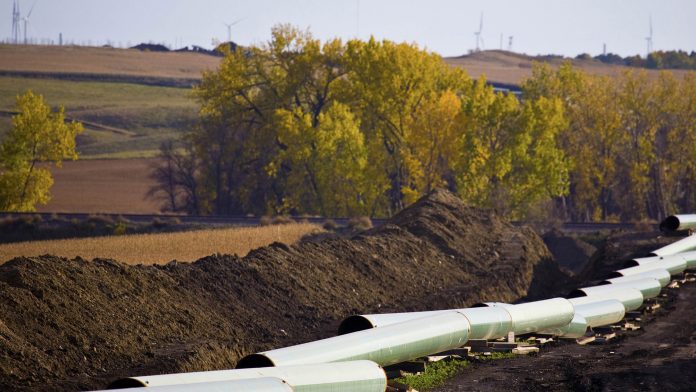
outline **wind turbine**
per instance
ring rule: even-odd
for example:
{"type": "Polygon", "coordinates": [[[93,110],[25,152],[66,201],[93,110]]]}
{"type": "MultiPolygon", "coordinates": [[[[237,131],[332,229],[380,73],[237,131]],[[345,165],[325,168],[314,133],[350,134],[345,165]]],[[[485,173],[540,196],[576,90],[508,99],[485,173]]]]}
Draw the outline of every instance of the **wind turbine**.
{"type": "Polygon", "coordinates": [[[13,10],[12,17],[13,15],[12,28],[12,39],[14,44],[18,44],[20,39],[20,11],[19,4],[18,0],[14,0],[13,5],[13,10]]]}
{"type": "Polygon", "coordinates": [[[482,36],[483,20],[483,13],[481,13],[479,29],[477,32],[473,32],[476,37],[476,47],[475,51],[478,52],[482,50],[484,45],[484,41],[482,36]]]}
{"type": "Polygon", "coordinates": [[[652,51],[653,47],[653,40],[652,42],[653,37],[652,20],[651,16],[650,14],[649,21],[649,36],[645,38],[647,42],[647,50],[646,59],[647,59],[652,51]]]}
{"type": "Polygon", "coordinates": [[[27,15],[22,18],[22,19],[24,26],[24,45],[28,44],[27,32],[28,30],[29,19],[38,0],[35,0],[27,15]]]}
{"type": "Polygon", "coordinates": [[[234,21],[235,22],[229,23],[222,23],[227,27],[228,39],[227,37],[227,42],[231,42],[231,27],[237,24],[243,20],[243,18],[239,19],[234,21]]]}

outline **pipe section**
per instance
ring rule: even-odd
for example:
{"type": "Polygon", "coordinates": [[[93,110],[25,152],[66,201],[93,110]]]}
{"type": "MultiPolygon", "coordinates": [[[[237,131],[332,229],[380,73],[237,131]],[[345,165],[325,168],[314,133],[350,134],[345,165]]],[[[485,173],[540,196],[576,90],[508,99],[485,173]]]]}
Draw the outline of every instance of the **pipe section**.
{"type": "Polygon", "coordinates": [[[485,303],[481,306],[495,307],[499,307],[508,311],[512,320],[512,331],[516,334],[521,334],[538,332],[554,328],[564,327],[570,323],[574,316],[574,307],[566,298],[554,298],[550,299],[519,304],[494,303],[485,303]]]}
{"type": "Polygon", "coordinates": [[[621,302],[626,312],[638,309],[642,304],[644,299],[642,294],[639,290],[627,287],[616,287],[616,285],[607,285],[607,287],[612,287],[613,289],[600,294],[588,295],[581,291],[578,292],[579,297],[571,298],[569,300],[576,308],[580,305],[596,303],[607,300],[617,300],[621,302]]]}
{"type": "Polygon", "coordinates": [[[630,275],[624,275],[620,272],[615,272],[611,273],[609,278],[603,281],[603,283],[610,284],[621,283],[638,280],[646,278],[650,278],[658,280],[658,281],[662,287],[666,287],[671,280],[671,276],[670,272],[662,268],[657,268],[659,269],[650,270],[630,275]]]}
{"type": "Polygon", "coordinates": [[[247,369],[240,369],[198,372],[158,375],[131,377],[118,380],[109,385],[108,389],[114,389],[140,387],[153,387],[181,385],[194,387],[199,383],[224,382],[246,380],[271,377],[283,380],[288,385],[296,392],[310,392],[322,390],[329,390],[333,392],[382,392],[386,390],[387,381],[385,371],[372,361],[351,361],[338,363],[247,369]]]}
{"type": "Polygon", "coordinates": [[[508,311],[503,308],[497,307],[487,307],[483,308],[468,308],[453,310],[446,310],[415,312],[358,315],[351,316],[343,320],[339,326],[338,331],[339,335],[355,332],[376,327],[381,327],[401,322],[448,312],[456,311],[465,316],[469,322],[471,328],[469,339],[493,339],[505,337],[511,329],[512,320],[508,311]]]}
{"type": "Polygon", "coordinates": [[[673,231],[693,229],[696,228],[696,214],[680,214],[676,215],[669,216],[660,223],[660,230],[665,231],[673,231]]]}
{"type": "Polygon", "coordinates": [[[469,338],[471,327],[466,316],[456,310],[442,313],[389,325],[279,349],[253,354],[245,357],[237,364],[237,368],[247,368],[336,362],[363,359],[370,360],[384,366],[463,346],[469,338]]]}
{"type": "Polygon", "coordinates": [[[611,292],[619,288],[630,288],[639,290],[645,299],[656,297],[660,292],[662,286],[660,284],[656,279],[650,278],[645,278],[626,282],[586,287],[574,290],[568,295],[569,298],[573,298],[587,296],[605,295],[609,292],[611,292]]]}
{"type": "Polygon", "coordinates": [[[585,335],[587,330],[588,326],[587,322],[584,317],[576,313],[570,323],[565,326],[561,327],[552,328],[540,331],[541,334],[557,336],[563,338],[577,339],[585,335]]]}
{"type": "Polygon", "coordinates": [[[615,324],[623,319],[626,311],[623,304],[619,301],[610,299],[597,302],[593,302],[575,306],[575,310],[576,314],[581,315],[586,320],[588,327],[594,327],[615,324]]]}
{"type": "Polygon", "coordinates": [[[669,271],[670,275],[676,275],[684,271],[687,266],[687,262],[681,253],[665,256],[658,256],[632,259],[625,264],[625,267],[641,267],[645,270],[648,270],[656,268],[663,268],[669,271]]]}
{"type": "Polygon", "coordinates": [[[691,235],[682,239],[672,243],[666,246],[653,251],[651,254],[655,256],[666,256],[670,255],[684,252],[696,249],[696,235],[691,235]]]}
{"type": "MultiPolygon", "coordinates": [[[[293,392],[293,388],[279,378],[269,377],[240,380],[206,382],[187,384],[163,385],[148,388],[148,391],[157,392],[293,392]]],[[[133,390],[130,388],[122,389],[109,389],[112,391],[122,391],[127,392],[133,390]]]]}
{"type": "Polygon", "coordinates": [[[622,269],[615,271],[614,277],[619,277],[616,275],[624,276],[628,276],[642,273],[656,269],[665,269],[672,275],[676,275],[682,272],[686,269],[686,262],[680,258],[670,258],[663,261],[645,263],[644,264],[622,269]]]}

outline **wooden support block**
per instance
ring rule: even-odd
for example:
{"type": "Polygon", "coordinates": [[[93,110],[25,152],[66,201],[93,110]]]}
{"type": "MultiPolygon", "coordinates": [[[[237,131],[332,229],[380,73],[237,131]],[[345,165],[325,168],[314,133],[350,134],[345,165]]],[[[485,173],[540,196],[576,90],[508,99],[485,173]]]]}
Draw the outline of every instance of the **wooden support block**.
{"type": "Polygon", "coordinates": [[[466,343],[471,347],[487,347],[488,345],[488,341],[484,339],[471,339],[466,343]]]}
{"type": "Polygon", "coordinates": [[[585,345],[592,342],[596,340],[596,337],[594,336],[586,336],[588,337],[583,337],[576,340],[579,345],[585,345]]]}
{"type": "Polygon", "coordinates": [[[469,349],[465,348],[459,348],[455,349],[449,350],[434,354],[434,355],[439,356],[458,356],[464,358],[468,357],[469,349]]]}
{"type": "Polygon", "coordinates": [[[539,348],[538,347],[530,346],[524,346],[512,349],[512,353],[514,354],[521,355],[526,355],[539,352],[539,348]]]}
{"type": "Polygon", "coordinates": [[[516,348],[520,345],[518,343],[498,342],[491,342],[489,346],[493,348],[497,348],[499,349],[503,348],[510,349],[516,348]]]}

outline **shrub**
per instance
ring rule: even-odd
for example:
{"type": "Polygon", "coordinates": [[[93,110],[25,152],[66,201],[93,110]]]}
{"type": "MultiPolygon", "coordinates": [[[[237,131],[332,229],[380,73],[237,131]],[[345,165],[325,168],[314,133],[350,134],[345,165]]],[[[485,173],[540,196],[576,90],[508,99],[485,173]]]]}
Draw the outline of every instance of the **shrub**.
{"type": "Polygon", "coordinates": [[[338,228],[338,224],[333,220],[332,219],[328,219],[324,221],[323,226],[324,229],[327,230],[333,231],[337,229],[338,228]]]}
{"type": "Polygon", "coordinates": [[[363,217],[355,217],[351,218],[348,222],[348,227],[352,228],[350,229],[361,231],[369,229],[373,227],[372,223],[370,218],[366,216],[361,216],[363,217]]]}

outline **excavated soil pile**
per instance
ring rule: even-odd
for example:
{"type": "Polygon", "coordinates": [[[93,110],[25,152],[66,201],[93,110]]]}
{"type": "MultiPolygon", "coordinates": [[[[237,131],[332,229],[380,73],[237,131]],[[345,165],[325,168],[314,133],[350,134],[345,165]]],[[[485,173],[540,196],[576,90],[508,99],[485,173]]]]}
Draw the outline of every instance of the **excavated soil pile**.
{"type": "Polygon", "coordinates": [[[553,255],[560,268],[572,275],[580,274],[597,250],[594,246],[574,236],[565,234],[559,230],[555,229],[544,234],[542,238],[549,250],[553,255]]]}
{"type": "Polygon", "coordinates": [[[547,295],[559,288],[542,282],[558,284],[561,273],[541,239],[528,228],[517,228],[488,212],[468,207],[449,192],[437,190],[393,218],[389,223],[349,239],[333,238],[287,246],[278,243],[252,252],[247,256],[213,255],[190,264],[173,262],[165,266],[129,266],[110,260],[69,260],[55,257],[17,258],[0,266],[0,390],[75,390],[99,388],[121,376],[232,367],[241,355],[333,335],[338,322],[350,313],[433,309],[465,306],[483,300],[513,301],[522,297],[547,295]]]}

